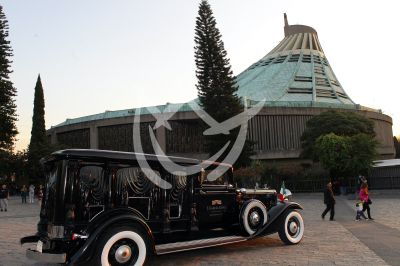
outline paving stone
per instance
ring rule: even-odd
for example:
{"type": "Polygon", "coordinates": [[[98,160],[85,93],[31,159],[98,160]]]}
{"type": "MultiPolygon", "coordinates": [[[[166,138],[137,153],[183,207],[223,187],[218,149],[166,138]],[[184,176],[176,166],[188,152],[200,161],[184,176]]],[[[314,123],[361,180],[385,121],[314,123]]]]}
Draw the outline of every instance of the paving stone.
{"type": "MultiPolygon", "coordinates": [[[[305,222],[305,235],[301,244],[290,246],[284,245],[280,240],[277,234],[254,240],[230,245],[154,257],[149,260],[148,265],[230,265],[338,265],[388,265],[383,259],[365,245],[338,221],[321,220],[320,215],[325,207],[322,203],[322,194],[303,195],[294,195],[293,200],[298,202],[305,208],[302,212],[305,222]]],[[[19,265],[53,266],[49,264],[42,264],[29,261],[25,256],[26,248],[33,245],[19,246],[19,238],[36,233],[39,209],[38,204],[21,204],[19,198],[11,198],[9,206],[9,212],[0,214],[0,233],[1,237],[0,248],[0,265],[8,266],[19,265]]],[[[372,212],[376,219],[375,222],[381,223],[396,230],[400,230],[400,225],[397,220],[400,212],[400,198],[381,198],[377,196],[373,199],[372,212]]],[[[343,200],[343,205],[338,204],[335,211],[338,215],[345,208],[352,207],[353,201],[343,200]]]]}

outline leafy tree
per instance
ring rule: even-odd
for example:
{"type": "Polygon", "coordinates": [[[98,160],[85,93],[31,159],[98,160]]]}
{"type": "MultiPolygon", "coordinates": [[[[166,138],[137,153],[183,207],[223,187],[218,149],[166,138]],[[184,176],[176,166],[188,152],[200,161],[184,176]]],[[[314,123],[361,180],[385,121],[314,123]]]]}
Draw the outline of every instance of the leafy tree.
{"type": "Polygon", "coordinates": [[[314,145],[319,137],[326,134],[333,133],[339,136],[352,136],[361,133],[374,137],[375,135],[373,122],[369,119],[352,112],[347,112],[327,111],[310,119],[306,124],[306,128],[301,137],[302,145],[302,157],[309,158],[316,160],[318,159],[315,155],[314,145]]]}
{"type": "Polygon", "coordinates": [[[394,142],[395,154],[395,158],[400,158],[400,144],[398,138],[399,137],[394,136],[393,138],[394,142]]]}
{"type": "Polygon", "coordinates": [[[325,135],[321,135],[317,140],[315,146],[315,152],[325,169],[329,170],[332,178],[335,179],[339,177],[350,177],[360,174],[367,174],[371,166],[373,161],[376,157],[376,142],[373,137],[364,133],[357,134],[352,136],[339,136],[333,133],[330,133],[325,135]]]}
{"type": "MultiPolygon", "coordinates": [[[[198,82],[196,86],[198,90],[198,96],[200,104],[205,111],[213,117],[216,121],[221,122],[238,114],[244,109],[236,93],[238,88],[235,81],[223,42],[210,6],[208,2],[204,0],[199,5],[198,16],[196,20],[195,37],[195,49],[196,75],[198,82]]],[[[229,140],[233,143],[238,132],[236,128],[230,135],[221,135],[205,136],[207,153],[214,154],[224,146],[229,140]]],[[[249,157],[252,153],[252,143],[247,142],[237,164],[249,164],[249,157]]]]}
{"type": "Polygon", "coordinates": [[[24,150],[23,151],[19,151],[14,153],[10,156],[9,167],[10,165],[10,175],[12,174],[16,176],[16,182],[19,186],[24,184],[27,185],[29,181],[28,178],[26,171],[27,169],[27,152],[28,151],[24,150]]]}
{"type": "Polygon", "coordinates": [[[330,171],[331,176],[336,177],[346,174],[347,166],[348,162],[350,158],[351,147],[347,137],[343,136],[339,136],[333,133],[320,136],[316,141],[315,152],[325,169],[330,171]]]}
{"type": "Polygon", "coordinates": [[[8,22],[3,11],[3,8],[0,4],[0,160],[7,158],[13,149],[15,140],[18,133],[15,122],[17,121],[16,106],[15,101],[16,93],[16,89],[10,80],[9,75],[12,71],[10,66],[12,62],[9,58],[13,55],[10,43],[7,39],[8,35],[8,22]]]}
{"type": "Polygon", "coordinates": [[[348,163],[348,172],[350,176],[355,176],[361,174],[366,175],[368,174],[374,160],[377,158],[378,154],[376,150],[377,142],[374,138],[369,135],[362,133],[350,137],[349,141],[350,143],[350,159],[348,163]]]}
{"type": "Polygon", "coordinates": [[[45,125],[45,106],[43,89],[40,76],[39,74],[36,84],[35,88],[34,103],[32,123],[31,138],[28,150],[28,172],[30,178],[40,178],[44,176],[43,171],[40,165],[39,160],[43,157],[50,153],[51,149],[46,136],[45,125]]]}

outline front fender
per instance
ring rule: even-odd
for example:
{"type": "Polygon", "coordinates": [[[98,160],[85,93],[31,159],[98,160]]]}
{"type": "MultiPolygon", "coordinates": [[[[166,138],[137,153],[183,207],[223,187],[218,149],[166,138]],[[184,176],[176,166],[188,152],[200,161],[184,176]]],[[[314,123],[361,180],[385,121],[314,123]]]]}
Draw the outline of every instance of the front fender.
{"type": "Polygon", "coordinates": [[[104,219],[102,217],[98,217],[97,221],[102,221],[102,223],[97,222],[91,226],[89,223],[89,236],[82,246],[71,258],[68,263],[68,265],[73,265],[88,262],[86,261],[90,260],[96,247],[96,242],[99,238],[102,233],[110,226],[117,223],[124,222],[132,222],[137,223],[144,227],[150,238],[153,243],[154,248],[154,241],[151,229],[142,218],[133,212],[128,212],[122,213],[116,216],[111,216],[111,219],[108,212],[102,215],[104,219]]]}
{"type": "Polygon", "coordinates": [[[284,212],[288,209],[303,209],[303,207],[299,204],[295,202],[278,202],[277,204],[268,211],[268,220],[266,224],[262,227],[254,234],[249,238],[254,238],[258,237],[277,232],[277,227],[279,220],[279,219],[284,212]]]}

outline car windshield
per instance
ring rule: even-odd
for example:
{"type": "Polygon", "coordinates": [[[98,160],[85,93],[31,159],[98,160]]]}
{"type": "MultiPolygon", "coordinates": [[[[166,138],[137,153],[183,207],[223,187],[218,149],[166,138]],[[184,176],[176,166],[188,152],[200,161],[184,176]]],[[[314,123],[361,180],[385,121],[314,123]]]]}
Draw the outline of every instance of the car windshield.
{"type": "Polygon", "coordinates": [[[200,174],[200,182],[202,186],[205,186],[220,185],[218,186],[225,185],[225,186],[229,185],[229,180],[228,171],[222,172],[216,172],[216,176],[213,176],[209,174],[214,170],[202,170],[200,174]]]}

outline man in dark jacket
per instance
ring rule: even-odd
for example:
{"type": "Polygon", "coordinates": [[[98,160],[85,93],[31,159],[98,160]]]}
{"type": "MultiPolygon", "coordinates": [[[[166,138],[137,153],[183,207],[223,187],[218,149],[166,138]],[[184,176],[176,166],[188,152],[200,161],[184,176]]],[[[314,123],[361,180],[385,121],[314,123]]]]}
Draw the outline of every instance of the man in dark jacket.
{"type": "Polygon", "coordinates": [[[329,182],[324,192],[324,203],[326,204],[326,208],[321,215],[322,219],[324,219],[326,214],[330,211],[330,219],[331,221],[334,220],[334,216],[335,212],[334,210],[335,200],[332,188],[332,184],[333,183],[329,182]]]}

